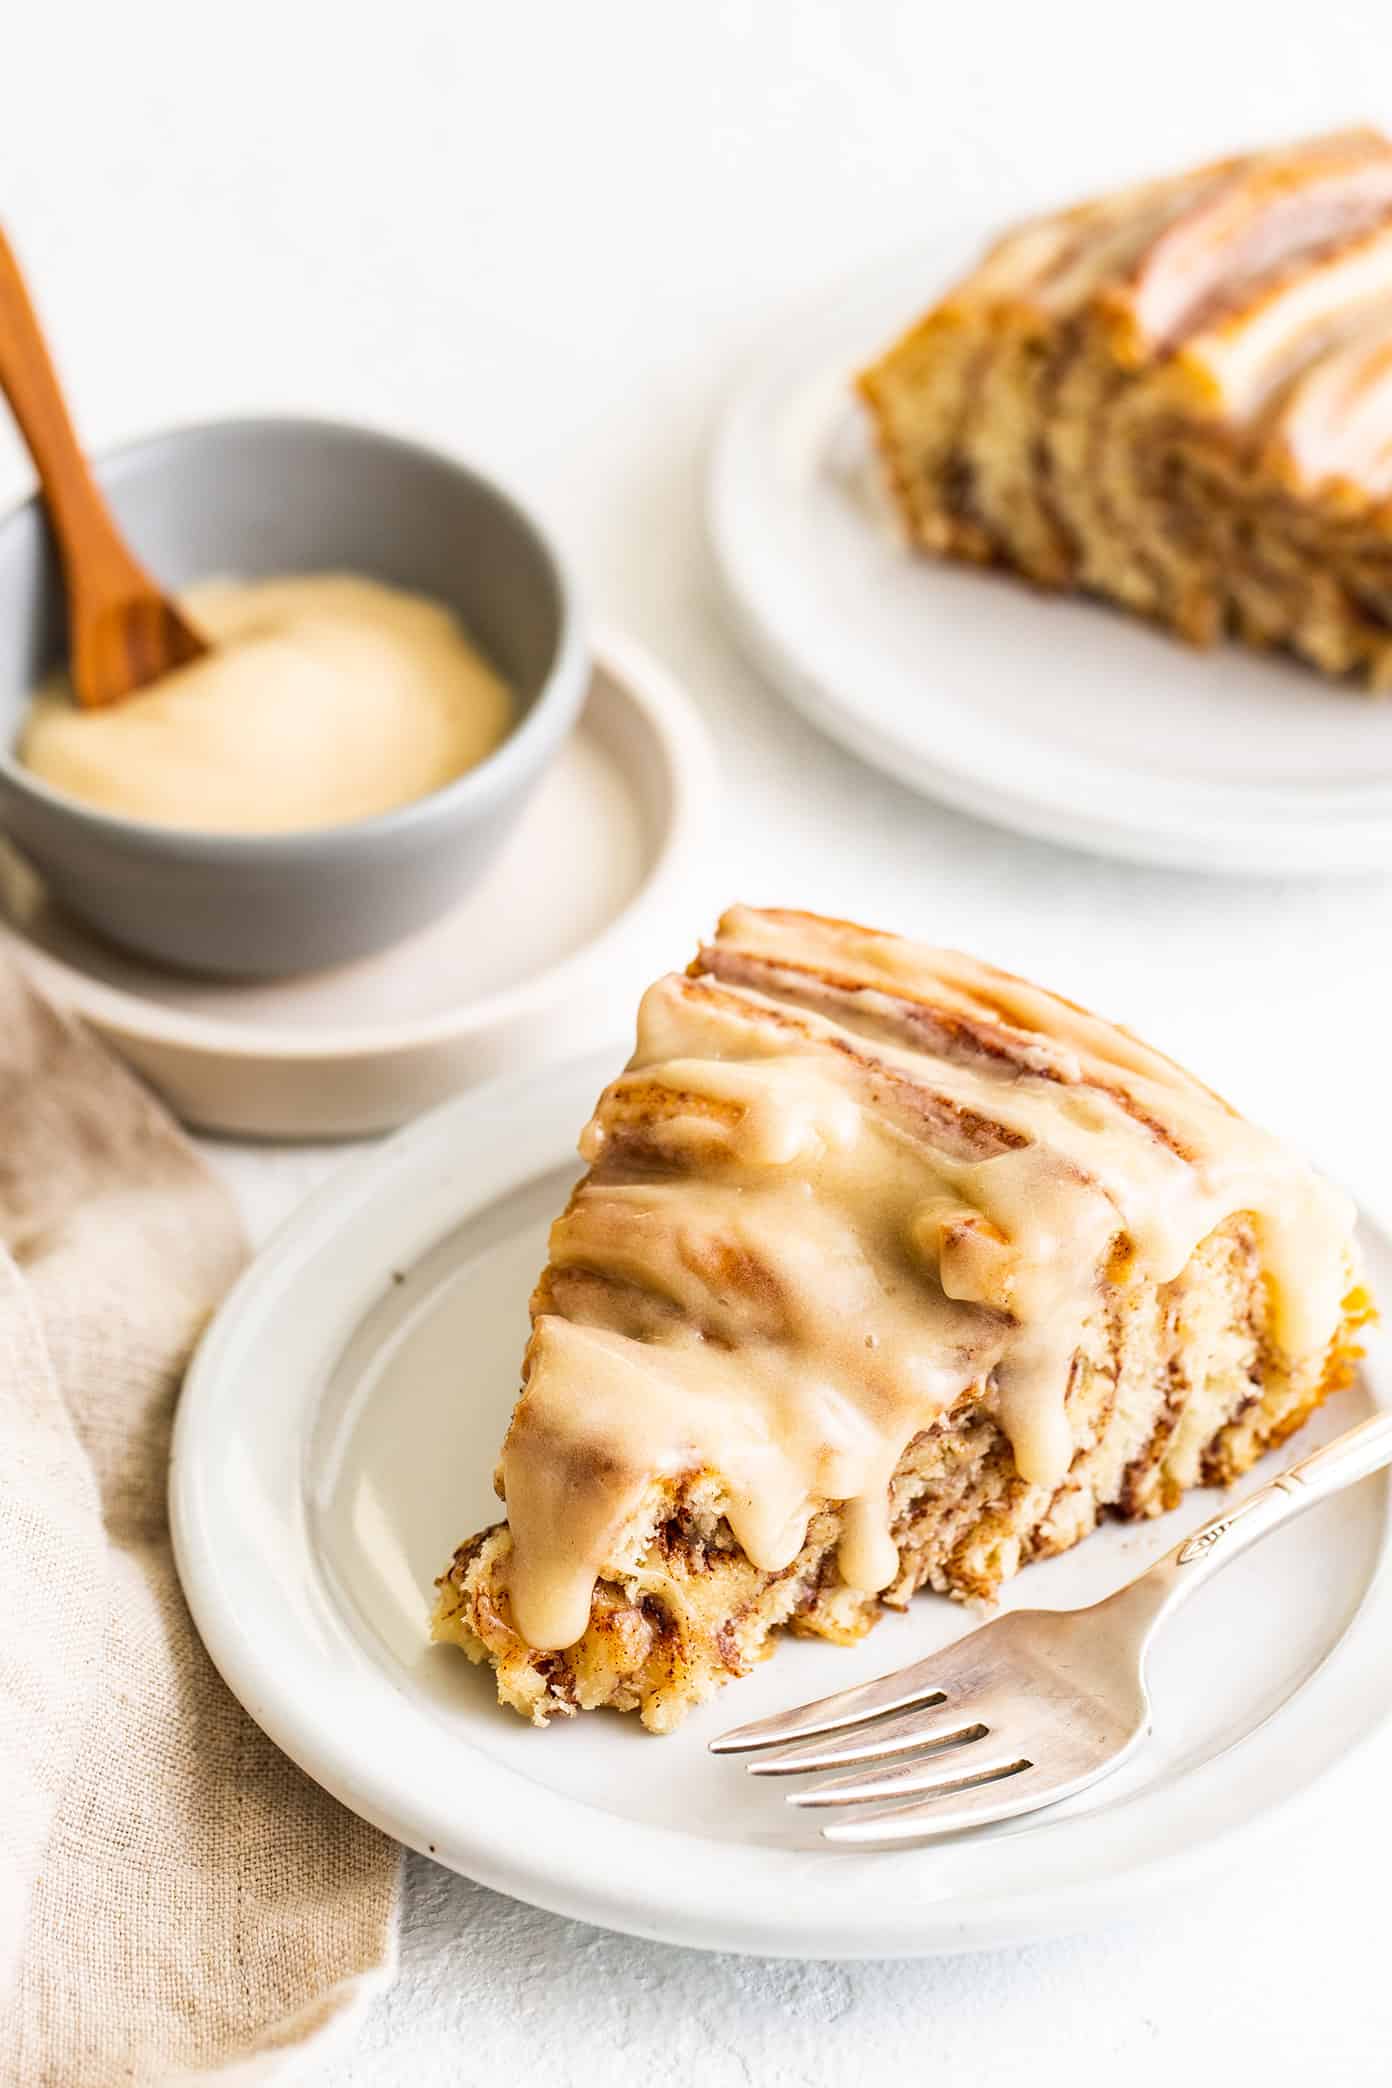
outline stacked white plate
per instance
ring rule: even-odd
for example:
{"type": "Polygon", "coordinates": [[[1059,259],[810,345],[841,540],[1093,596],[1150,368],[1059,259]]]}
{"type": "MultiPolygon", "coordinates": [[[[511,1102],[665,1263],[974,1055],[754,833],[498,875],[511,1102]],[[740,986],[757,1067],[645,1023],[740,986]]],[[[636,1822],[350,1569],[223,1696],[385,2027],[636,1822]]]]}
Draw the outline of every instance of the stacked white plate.
{"type": "Polygon", "coordinates": [[[851,375],[921,311],[969,255],[945,248],[922,252],[878,272],[821,306],[785,319],[732,398],[713,460],[709,512],[714,549],[739,629],[752,653],[795,705],[860,756],[942,801],[1024,832],[1114,856],[1223,872],[1356,871],[1392,867],[1392,702],[1234,645],[1200,653],[1137,621],[1090,602],[1045,596],[1006,576],[918,558],[898,536],[878,484],[865,418],[850,390],[851,375]]]}

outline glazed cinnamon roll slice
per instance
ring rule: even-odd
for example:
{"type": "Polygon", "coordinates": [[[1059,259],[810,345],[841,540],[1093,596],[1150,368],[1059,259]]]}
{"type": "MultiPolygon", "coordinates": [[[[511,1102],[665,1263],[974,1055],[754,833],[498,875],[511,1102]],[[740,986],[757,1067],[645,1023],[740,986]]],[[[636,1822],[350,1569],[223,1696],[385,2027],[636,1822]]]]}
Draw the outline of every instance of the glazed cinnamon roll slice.
{"type": "Polygon", "coordinates": [[[1378,688],[1392,685],[1392,144],[1374,131],[1357,130],[1235,158],[1038,219],[1000,239],[980,264],[859,378],[901,518],[920,549],[1008,565],[1042,586],[1088,590],[1159,620],[1199,644],[1229,632],[1255,645],[1287,648],[1330,674],[1351,674],[1378,688]]]}
{"type": "Polygon", "coordinates": [[[767,1653],[781,1627],[848,1643],[924,1585],[949,1595],[990,1597],[1024,1562],[1070,1547],[1105,1515],[1151,1516],[1196,1483],[1232,1480],[1345,1380],[1363,1316],[1348,1201],[1166,1058],[1086,1011],[975,960],[813,915],[734,909],[686,974],[662,978],[643,999],[634,1058],[602,1096],[580,1144],[588,1169],[553,1229],[518,1400],[497,1471],[507,1519],[462,1545],[440,1579],[433,1635],[494,1666],[501,1699],[534,1720],[604,1705],[636,1710],[658,1732],[767,1653]]]}

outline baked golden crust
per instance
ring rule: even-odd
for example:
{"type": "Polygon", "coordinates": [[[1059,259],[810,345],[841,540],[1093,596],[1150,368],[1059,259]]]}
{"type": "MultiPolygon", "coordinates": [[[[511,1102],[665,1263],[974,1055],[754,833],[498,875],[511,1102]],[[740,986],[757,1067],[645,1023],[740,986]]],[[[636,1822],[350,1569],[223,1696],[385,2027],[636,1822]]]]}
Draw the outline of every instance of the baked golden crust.
{"type": "Polygon", "coordinates": [[[1042,587],[1088,590],[1157,620],[1199,645],[1230,633],[1256,646],[1285,648],[1325,671],[1392,686],[1392,145],[1375,131],[1354,130],[1284,148],[1241,156],[1031,222],[1000,239],[978,266],[859,378],[896,505],[913,542],[927,552],[1010,566],[1042,587]]]}
{"type": "Polygon", "coordinates": [[[1198,1483],[1228,1483],[1289,1433],[1348,1375],[1368,1302],[1357,1283],[1346,1204],[1201,1085],[1125,1032],[1001,972],[807,914],[734,910],[686,974],[659,981],[645,1002],[635,1063],[606,1092],[582,1146],[591,1166],[553,1229],[550,1262],[531,1301],[534,1333],[499,1477],[511,1517],[463,1544],[441,1578],[432,1635],[495,1667],[500,1698],[537,1723],[585,1708],[635,1709],[659,1733],[771,1650],[780,1629],[849,1643],[921,1588],[988,1600],[1021,1565],[1075,1544],[1105,1516],[1154,1516],[1198,1483]],[[792,1477],[793,1541],[780,1549],[786,1516],[760,1514],[792,1477]],[[1021,1400],[1021,1354],[1037,1365],[1021,1400]]]}
{"type": "MultiPolygon", "coordinates": [[[[760,1574],[740,1552],[713,1503],[716,1487],[708,1474],[664,1490],[654,1502],[630,1572],[598,1582],[583,1640],[563,1651],[537,1652],[523,1641],[511,1623],[507,1587],[512,1538],[504,1521],[461,1545],[440,1581],[432,1636],[495,1668],[499,1699],[536,1724],[585,1709],[637,1710],[649,1731],[667,1733],[694,1707],[773,1652],[780,1628],[846,1645],[865,1635],[885,1607],[902,1608],[923,1587],[960,1599],[992,1600],[1018,1567],[1070,1548],[1105,1518],[1144,1519],[1173,1508],[1190,1485],[1230,1484],[1297,1429],[1330,1393],[1347,1383],[1359,1353],[1356,1331],[1367,1315],[1367,1298],[1357,1292],[1320,1378],[1262,1382],[1257,1353],[1230,1366],[1204,1402],[1196,1402],[1139,1335],[1117,1354],[1116,1375],[1081,1378],[1072,1404],[1081,1447],[1067,1484],[1042,1505],[1022,1486],[1000,1432],[967,1404],[907,1451],[892,1481],[901,1503],[894,1525],[903,1568],[893,1588],[875,1597],[846,1588],[836,1568],[837,1515],[825,1508],[812,1519],[802,1552],[781,1574],[760,1574]],[[1125,1423],[1117,1411],[1118,1386],[1136,1402],[1125,1423]]],[[[1223,1268],[1230,1242],[1211,1242],[1176,1291],[1236,1326],[1253,1303],[1223,1268]]]]}

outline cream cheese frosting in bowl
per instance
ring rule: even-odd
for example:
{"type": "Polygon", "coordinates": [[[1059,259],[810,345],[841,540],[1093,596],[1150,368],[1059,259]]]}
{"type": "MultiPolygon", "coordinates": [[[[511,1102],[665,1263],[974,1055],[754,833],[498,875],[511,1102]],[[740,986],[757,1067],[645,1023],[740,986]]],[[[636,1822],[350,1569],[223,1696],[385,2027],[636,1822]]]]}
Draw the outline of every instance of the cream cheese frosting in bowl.
{"type": "Polygon", "coordinates": [[[106,714],[67,711],[58,685],[67,640],[60,574],[37,498],[0,521],[0,823],[58,900],[117,943],[174,965],[215,974],[268,976],[336,964],[385,946],[448,910],[484,868],[577,716],[587,677],[587,651],[575,595],[559,556],[535,523],[495,484],[444,455],[373,431],[298,418],[209,423],[135,443],[98,463],[100,483],[139,555],[226,646],[226,658],[183,671],[106,714]]]}

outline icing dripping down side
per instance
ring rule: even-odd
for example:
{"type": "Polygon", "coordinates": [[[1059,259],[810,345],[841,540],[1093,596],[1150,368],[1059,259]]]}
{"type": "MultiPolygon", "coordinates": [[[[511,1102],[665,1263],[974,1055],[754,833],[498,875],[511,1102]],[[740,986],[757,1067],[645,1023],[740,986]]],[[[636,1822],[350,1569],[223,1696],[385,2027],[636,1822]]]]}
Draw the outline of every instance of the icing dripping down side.
{"type": "Polygon", "coordinates": [[[715,1473],[730,1531],[758,1569],[777,1573],[796,1559],[817,1506],[842,1503],[839,1569],[851,1587],[874,1593],[898,1570],[887,1490],[906,1446],[968,1393],[998,1420],[1027,1484],[1053,1491],[1073,1453],[1064,1401],[1081,1332],[1109,1287],[1171,1282],[1217,1224],[1249,1213],[1270,1291],[1272,1337],[1294,1361],[1329,1346],[1352,1275],[1348,1203],[1168,1060],[1096,1017],[973,960],[809,916],[733,910],[689,977],[664,978],[644,997],[634,1060],[602,1098],[580,1148],[591,1169],[551,1234],[551,1278],[568,1278],[566,1313],[540,1310],[499,1474],[514,1540],[509,1593],[516,1628],[537,1649],[563,1648],[583,1635],[595,1582],[664,1481],[715,1473]]]}

